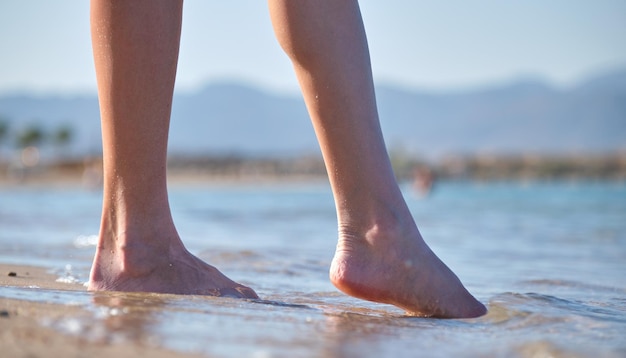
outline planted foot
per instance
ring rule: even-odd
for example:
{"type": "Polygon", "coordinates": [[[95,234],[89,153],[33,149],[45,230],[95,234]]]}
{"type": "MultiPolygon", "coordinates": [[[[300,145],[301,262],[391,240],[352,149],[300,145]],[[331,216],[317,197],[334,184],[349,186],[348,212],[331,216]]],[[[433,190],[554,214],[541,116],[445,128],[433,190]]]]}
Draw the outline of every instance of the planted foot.
{"type": "Polygon", "coordinates": [[[481,316],[486,313],[486,308],[468,292],[457,277],[427,246],[416,229],[407,233],[396,230],[384,230],[375,227],[362,234],[345,231],[340,234],[340,238],[330,271],[330,277],[333,284],[344,293],[358,298],[381,303],[391,304],[406,310],[408,314],[419,316],[446,318],[468,318],[481,316]]]}
{"type": "Polygon", "coordinates": [[[259,298],[253,290],[231,280],[214,267],[202,261],[187,251],[181,244],[171,245],[171,249],[166,252],[150,253],[148,251],[127,249],[117,251],[98,248],[91,271],[88,289],[92,291],[110,291],[143,292],[215,296],[245,298],[259,298]]]}

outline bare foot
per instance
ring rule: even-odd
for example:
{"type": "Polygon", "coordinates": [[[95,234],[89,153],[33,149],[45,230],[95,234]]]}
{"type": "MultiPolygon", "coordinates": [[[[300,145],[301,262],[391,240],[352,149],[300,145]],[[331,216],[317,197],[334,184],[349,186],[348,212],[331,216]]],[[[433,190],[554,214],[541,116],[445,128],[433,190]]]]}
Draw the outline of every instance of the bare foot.
{"type": "Polygon", "coordinates": [[[88,290],[95,291],[155,292],[160,293],[204,295],[243,298],[259,298],[253,290],[231,280],[214,267],[202,261],[187,251],[177,237],[165,250],[148,250],[145,246],[133,248],[128,246],[121,250],[109,249],[102,246],[98,247],[91,271],[88,290]]]}
{"type": "Polygon", "coordinates": [[[486,313],[486,308],[469,293],[456,276],[425,244],[416,228],[406,232],[395,230],[386,230],[376,227],[362,234],[347,230],[341,230],[338,246],[330,270],[330,277],[333,284],[344,293],[358,298],[376,302],[392,304],[406,310],[409,314],[428,317],[451,318],[464,318],[477,317],[486,313]]]}

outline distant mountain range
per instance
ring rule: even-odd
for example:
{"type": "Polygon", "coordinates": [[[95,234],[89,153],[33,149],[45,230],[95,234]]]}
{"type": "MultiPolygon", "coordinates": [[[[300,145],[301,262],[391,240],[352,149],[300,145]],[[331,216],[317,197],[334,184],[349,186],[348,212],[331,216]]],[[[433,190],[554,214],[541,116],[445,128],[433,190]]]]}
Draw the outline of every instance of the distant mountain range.
{"type": "MultiPolygon", "coordinates": [[[[376,87],[380,117],[388,147],[429,158],[445,154],[508,153],[563,154],[626,151],[626,69],[592,78],[571,89],[558,89],[542,81],[520,81],[509,84],[444,93],[412,90],[386,85],[376,87]]],[[[176,155],[230,154],[251,155],[295,155],[316,153],[319,149],[301,96],[283,96],[238,83],[214,83],[195,93],[175,93],[170,136],[170,153],[176,155]]],[[[0,118],[9,124],[9,130],[15,133],[30,125],[38,125],[51,130],[63,124],[73,128],[71,151],[76,154],[100,152],[100,128],[97,98],[93,96],[43,96],[21,94],[0,96],[0,118]]]]}

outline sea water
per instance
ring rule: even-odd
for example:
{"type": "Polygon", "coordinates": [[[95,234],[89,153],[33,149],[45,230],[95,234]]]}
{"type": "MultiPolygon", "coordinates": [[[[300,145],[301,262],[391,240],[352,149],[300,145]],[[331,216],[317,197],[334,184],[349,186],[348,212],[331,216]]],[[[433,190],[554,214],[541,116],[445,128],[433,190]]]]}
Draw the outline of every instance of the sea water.
{"type": "MultiPolygon", "coordinates": [[[[394,307],[361,301],[339,293],[328,281],[328,269],[334,251],[337,224],[332,196],[327,183],[242,185],[170,186],[170,201],[179,233],[190,250],[236,280],[255,289],[262,300],[241,300],[211,297],[59,291],[30,288],[0,287],[0,297],[78,305],[90,313],[91,320],[72,318],[42,323],[90,339],[111,342],[126,341],[163,346],[183,352],[194,352],[217,356],[303,357],[400,356],[543,356],[626,357],[626,182],[506,182],[494,183],[450,182],[437,184],[430,195],[422,197],[403,186],[405,198],[427,243],[489,310],[485,317],[467,320],[444,320],[409,317],[394,307]]],[[[67,282],[86,282],[99,224],[101,193],[75,188],[12,187],[0,189],[0,262],[44,266],[67,282]]]]}

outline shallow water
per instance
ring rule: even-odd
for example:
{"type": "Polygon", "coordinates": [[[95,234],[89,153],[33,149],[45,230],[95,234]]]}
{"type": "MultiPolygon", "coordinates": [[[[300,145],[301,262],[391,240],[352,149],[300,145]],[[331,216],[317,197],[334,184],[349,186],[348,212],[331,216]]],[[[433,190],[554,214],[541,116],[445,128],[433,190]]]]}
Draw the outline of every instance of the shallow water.
{"type": "MultiPolygon", "coordinates": [[[[236,280],[253,287],[263,300],[252,301],[207,297],[62,291],[27,288],[0,287],[0,297],[78,305],[89,313],[89,319],[72,317],[41,323],[94,340],[109,342],[127,341],[168,347],[185,352],[199,352],[214,356],[436,356],[569,356],[620,357],[626,355],[626,185],[622,183],[498,183],[494,184],[440,183],[428,198],[419,198],[406,187],[405,196],[425,239],[437,254],[458,274],[469,290],[490,308],[488,316],[470,320],[442,320],[408,317],[394,307],[360,301],[337,292],[328,281],[327,272],[335,245],[336,221],[331,194],[326,184],[243,186],[173,186],[170,192],[174,218],[188,248],[236,280]]],[[[101,193],[75,189],[0,188],[0,262],[46,266],[64,280],[86,281],[98,226],[101,193]]]]}

